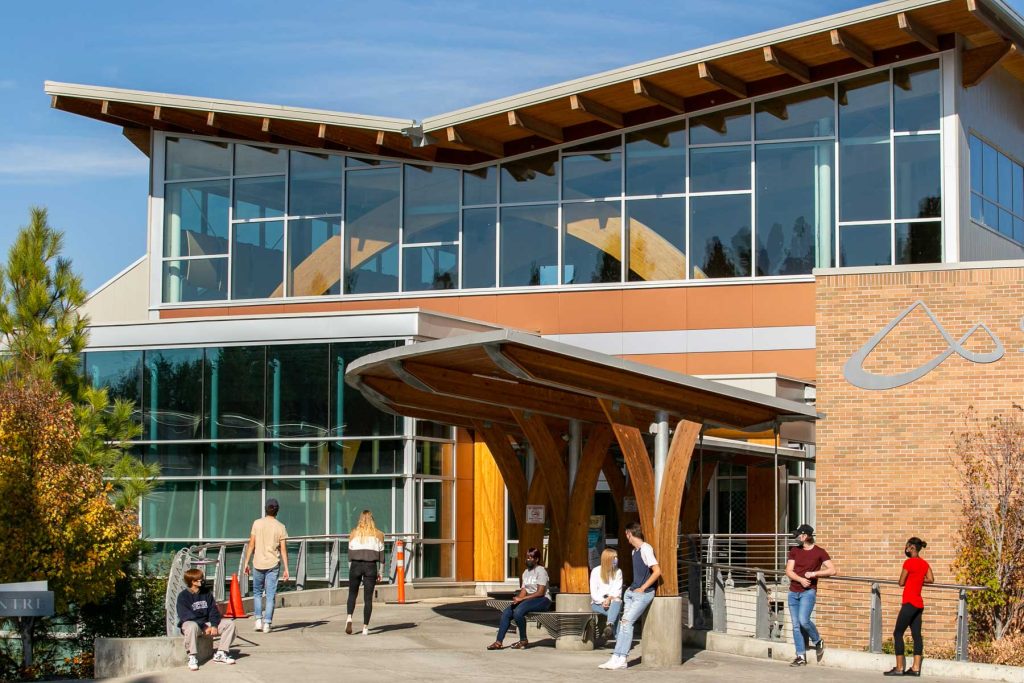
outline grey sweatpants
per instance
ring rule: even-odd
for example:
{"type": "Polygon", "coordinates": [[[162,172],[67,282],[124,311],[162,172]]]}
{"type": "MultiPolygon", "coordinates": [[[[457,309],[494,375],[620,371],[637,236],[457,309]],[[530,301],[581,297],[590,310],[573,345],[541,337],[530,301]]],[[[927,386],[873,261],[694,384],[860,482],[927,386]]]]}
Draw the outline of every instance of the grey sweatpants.
{"type": "MultiPolygon", "coordinates": [[[[193,621],[187,621],[182,624],[182,631],[187,651],[189,655],[198,655],[197,641],[202,632],[198,624],[193,621]]],[[[235,619],[222,619],[217,627],[220,634],[220,641],[216,649],[227,651],[232,645],[235,635],[235,619]]]]}

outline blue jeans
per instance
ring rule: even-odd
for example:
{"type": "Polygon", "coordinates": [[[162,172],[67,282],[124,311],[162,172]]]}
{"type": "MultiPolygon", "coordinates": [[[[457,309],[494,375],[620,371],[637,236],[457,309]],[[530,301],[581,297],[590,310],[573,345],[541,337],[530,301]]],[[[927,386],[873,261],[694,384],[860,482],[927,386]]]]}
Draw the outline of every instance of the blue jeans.
{"type": "Polygon", "coordinates": [[[264,570],[253,568],[254,615],[256,619],[262,619],[264,623],[272,623],[276,594],[280,570],[280,564],[270,569],[264,570]],[[262,603],[264,590],[266,594],[266,604],[262,603]]]}
{"type": "Polygon", "coordinates": [[[614,655],[623,657],[627,656],[632,645],[634,625],[644,613],[655,597],[655,591],[640,592],[629,589],[625,592],[623,600],[622,615],[619,625],[614,651],[614,655]]]}
{"type": "Polygon", "coordinates": [[[512,621],[516,623],[520,640],[527,641],[525,615],[530,612],[547,611],[550,605],[550,600],[545,596],[523,600],[516,605],[510,605],[503,610],[496,639],[499,642],[503,642],[512,621]]]}
{"type": "Polygon", "coordinates": [[[609,606],[606,610],[602,604],[592,602],[591,605],[592,612],[605,615],[607,618],[607,623],[613,628],[613,634],[618,630],[618,619],[624,603],[620,600],[614,600],[610,602],[609,606]]]}
{"type": "Polygon", "coordinates": [[[820,641],[820,635],[815,625],[811,620],[811,616],[816,600],[816,589],[809,589],[802,592],[790,591],[788,595],[788,606],[793,629],[793,638],[797,656],[803,656],[806,650],[805,632],[811,643],[816,643],[820,641]]]}

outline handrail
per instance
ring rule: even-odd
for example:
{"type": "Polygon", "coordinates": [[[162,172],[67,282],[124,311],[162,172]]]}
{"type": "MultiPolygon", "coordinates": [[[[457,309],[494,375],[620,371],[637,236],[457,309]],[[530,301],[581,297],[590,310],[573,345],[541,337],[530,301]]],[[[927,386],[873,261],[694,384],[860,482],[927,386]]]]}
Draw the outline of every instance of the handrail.
{"type": "MultiPolygon", "coordinates": [[[[346,533],[344,534],[329,534],[297,536],[290,536],[285,539],[287,543],[305,541],[324,541],[343,540],[349,538],[350,534],[346,533]]],[[[240,544],[244,544],[248,542],[248,538],[242,538],[240,539],[230,539],[211,541],[201,544],[186,546],[191,550],[198,551],[240,544]]],[[[411,533],[392,533],[384,535],[385,540],[394,539],[418,538],[418,535],[411,533]]]]}

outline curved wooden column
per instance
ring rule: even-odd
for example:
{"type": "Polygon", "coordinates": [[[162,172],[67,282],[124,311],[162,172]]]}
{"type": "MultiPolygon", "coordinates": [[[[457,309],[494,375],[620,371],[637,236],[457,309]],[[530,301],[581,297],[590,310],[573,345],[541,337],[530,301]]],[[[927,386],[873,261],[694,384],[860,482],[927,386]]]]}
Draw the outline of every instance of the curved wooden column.
{"type": "Polygon", "coordinates": [[[699,436],[701,428],[701,424],[683,420],[676,425],[669,448],[665,471],[662,477],[661,488],[657,503],[655,526],[655,541],[651,541],[659,552],[659,561],[662,571],[662,581],[657,590],[659,596],[678,596],[678,540],[681,503],[683,499],[685,485],[694,447],[699,436]]]}
{"type": "Polygon", "coordinates": [[[510,504],[516,521],[517,529],[522,530],[526,523],[526,510],[528,485],[518,457],[513,449],[507,432],[499,424],[474,421],[474,428],[489,450],[505,483],[510,504]]]}
{"type": "Polygon", "coordinates": [[[587,539],[596,486],[612,437],[611,429],[604,425],[593,425],[581,455],[576,477],[570,496],[564,536],[561,543],[563,564],[561,590],[567,593],[585,593],[589,591],[589,573],[587,539]]]}

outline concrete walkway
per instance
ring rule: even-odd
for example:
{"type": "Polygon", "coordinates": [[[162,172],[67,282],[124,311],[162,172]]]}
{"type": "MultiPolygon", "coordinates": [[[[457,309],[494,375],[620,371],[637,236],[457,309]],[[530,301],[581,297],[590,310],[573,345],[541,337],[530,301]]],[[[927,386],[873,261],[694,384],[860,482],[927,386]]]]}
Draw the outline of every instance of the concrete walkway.
{"type": "MultiPolygon", "coordinates": [[[[268,683],[311,683],[315,681],[502,680],[611,680],[625,676],[629,680],[678,681],[682,675],[689,681],[827,681],[839,683],[882,680],[880,674],[848,671],[811,665],[796,670],[783,663],[705,652],[686,652],[684,664],[668,670],[648,670],[639,661],[639,647],[635,648],[628,671],[606,671],[596,668],[609,657],[611,651],[569,652],[555,649],[552,641],[530,631],[533,644],[527,651],[485,651],[485,647],[494,640],[498,613],[484,605],[480,598],[422,600],[412,605],[376,605],[370,636],[344,635],[344,608],[332,607],[280,608],[275,614],[275,630],[268,634],[252,632],[251,620],[241,625],[236,647],[237,664],[230,666],[206,661],[197,673],[186,670],[183,656],[181,668],[114,680],[153,683],[217,681],[264,681],[268,683]]],[[[361,602],[354,623],[360,628],[361,602]]],[[[515,634],[510,634],[505,643],[515,642],[515,634]]]]}

